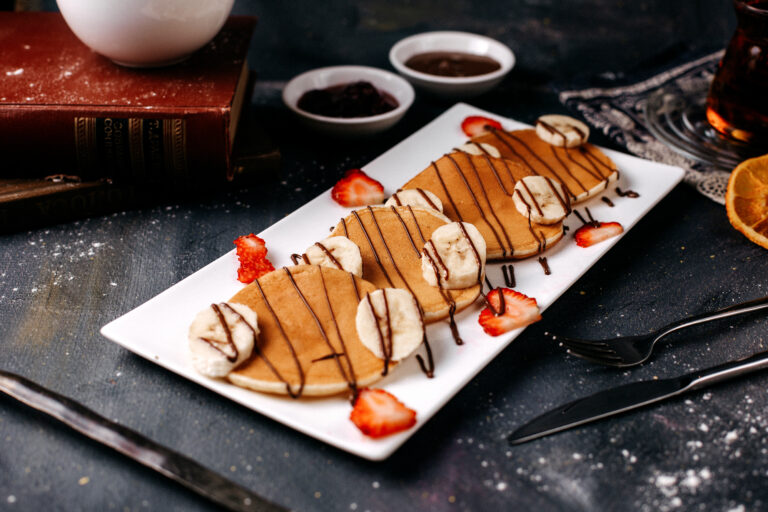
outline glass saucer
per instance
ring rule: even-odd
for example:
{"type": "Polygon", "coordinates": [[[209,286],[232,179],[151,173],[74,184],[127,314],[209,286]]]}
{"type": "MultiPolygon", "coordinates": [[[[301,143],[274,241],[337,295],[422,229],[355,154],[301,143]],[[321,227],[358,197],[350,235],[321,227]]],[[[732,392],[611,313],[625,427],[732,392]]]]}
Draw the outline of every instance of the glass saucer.
{"type": "Polygon", "coordinates": [[[701,83],[687,90],[674,85],[660,88],[648,97],[644,110],[647,127],[652,134],[673,150],[686,157],[716,169],[731,172],[739,163],[760,153],[758,149],[723,137],[710,126],[705,116],[708,83],[701,83]]]}

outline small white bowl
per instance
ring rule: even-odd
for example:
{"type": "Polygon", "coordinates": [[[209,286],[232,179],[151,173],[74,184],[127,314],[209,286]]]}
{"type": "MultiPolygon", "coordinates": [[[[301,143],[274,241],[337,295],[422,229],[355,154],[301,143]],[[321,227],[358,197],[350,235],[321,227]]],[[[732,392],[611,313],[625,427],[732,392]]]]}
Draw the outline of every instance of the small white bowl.
{"type": "Polygon", "coordinates": [[[232,8],[234,0],[57,0],[58,6],[68,26],[85,45],[121,65],[132,67],[155,67],[172,64],[183,59],[209,42],[219,31],[225,22],[232,8]]]}
{"type": "Polygon", "coordinates": [[[413,103],[415,94],[413,88],[406,80],[391,72],[375,68],[362,66],[334,66],[308,71],[293,78],[285,87],[282,94],[284,103],[293,111],[306,126],[333,136],[350,137],[370,135],[384,131],[398,122],[413,103]],[[303,94],[313,89],[324,89],[332,86],[366,80],[380,91],[388,93],[397,100],[398,105],[394,110],[374,116],[351,118],[337,118],[313,114],[298,108],[297,104],[303,94]]]}
{"type": "Polygon", "coordinates": [[[392,47],[389,53],[389,59],[393,67],[410,82],[424,90],[443,97],[455,99],[475,96],[486,92],[496,86],[513,67],[515,63],[515,54],[505,45],[488,37],[471,33],[452,31],[437,31],[418,34],[401,40],[392,47]],[[489,57],[499,62],[501,68],[488,74],[466,77],[452,77],[432,75],[414,70],[406,66],[405,62],[414,55],[422,52],[454,51],[489,57]]]}

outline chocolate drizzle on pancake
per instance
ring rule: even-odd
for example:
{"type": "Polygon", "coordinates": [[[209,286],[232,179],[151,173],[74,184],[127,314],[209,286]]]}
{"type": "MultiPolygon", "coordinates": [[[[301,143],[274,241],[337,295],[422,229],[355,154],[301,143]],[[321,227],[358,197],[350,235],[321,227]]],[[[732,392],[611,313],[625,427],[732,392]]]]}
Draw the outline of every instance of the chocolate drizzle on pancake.
{"type": "Polygon", "coordinates": [[[458,217],[460,222],[464,220],[459,210],[453,200],[453,198],[448,189],[443,179],[438,166],[437,166],[436,162],[432,161],[431,165],[435,171],[437,177],[440,182],[444,192],[450,203],[454,211],[458,217]]]}
{"type": "MultiPolygon", "coordinates": [[[[391,206],[387,208],[373,208],[369,206],[360,211],[370,213],[371,220],[382,244],[389,260],[402,283],[401,287],[406,288],[415,298],[423,315],[423,310],[419,298],[401,271],[386,239],[377,219],[377,215],[391,214],[395,215],[407,236],[414,250],[414,255],[421,257],[418,245],[409,228],[408,217],[413,222],[423,247],[430,243],[425,237],[415,212],[410,205],[405,205],[399,208],[408,208],[409,215],[404,218],[397,206],[391,206]]],[[[389,274],[384,264],[383,259],[373,242],[374,236],[366,225],[358,211],[353,211],[352,213],[365,238],[378,267],[391,287],[396,288],[393,276],[389,274]]],[[[437,292],[448,307],[449,323],[454,339],[458,345],[463,343],[459,335],[454,316],[457,306],[449,292],[438,287],[437,292]]],[[[345,235],[350,236],[346,223],[346,219],[341,219],[345,235]]],[[[425,335],[424,340],[428,358],[430,357],[431,350],[425,335]]],[[[425,368],[432,368],[431,362],[425,368]]],[[[433,268],[437,263],[433,261],[433,268]]],[[[437,269],[435,274],[440,275],[437,269]]]]}
{"type": "MultiPolygon", "coordinates": [[[[476,195],[469,184],[465,175],[457,161],[450,155],[450,154],[446,156],[453,164],[457,173],[461,178],[463,183],[468,191],[473,202],[480,214],[484,222],[488,225],[502,250],[502,257],[507,257],[507,248],[502,241],[498,233],[489,220],[484,210],[481,206],[476,195]]],[[[498,218],[493,207],[488,198],[487,193],[474,163],[470,157],[465,155],[477,179],[486,203],[488,204],[488,209],[498,225],[500,226],[509,247],[512,245],[508,235],[503,225],[498,218]]]]}
{"type": "MultiPolygon", "coordinates": [[[[302,292],[296,282],[288,268],[283,267],[283,269],[305,307],[312,317],[323,339],[331,352],[336,352],[322,323],[302,292]]],[[[342,377],[347,381],[348,385],[354,396],[357,392],[356,381],[350,358],[346,357],[349,373],[346,370],[341,363],[340,358],[336,357],[335,360],[342,377]]],[[[331,305],[327,288],[322,273],[322,269],[318,269],[327,304],[333,321],[336,328],[337,334],[344,354],[347,354],[347,350],[339,329],[335,314],[331,305]]]]}
{"type": "Polygon", "coordinates": [[[511,197],[511,195],[502,181],[498,173],[494,162],[500,161],[504,166],[514,186],[516,181],[512,173],[506,160],[495,158],[491,159],[487,155],[484,157],[486,162],[492,171],[495,177],[497,182],[504,194],[511,197]]]}
{"type": "MultiPolygon", "coordinates": [[[[550,144],[550,149],[554,158],[572,181],[586,194],[590,190],[571,170],[560,155],[565,155],[570,162],[583,170],[594,179],[601,182],[606,187],[611,176],[619,171],[607,164],[590,150],[588,145],[583,144],[574,148],[557,147],[550,144]],[[575,153],[581,156],[585,163],[580,162],[574,158],[575,153]]],[[[530,160],[514,147],[513,142],[518,144],[556,179],[561,182],[568,193],[573,199],[577,195],[556,169],[549,164],[539,155],[523,140],[512,132],[508,132],[490,127],[490,132],[514,157],[525,165],[535,174],[540,174],[530,160]]],[[[543,126],[547,123],[539,123],[543,126]]]]}
{"type": "MultiPolygon", "coordinates": [[[[383,273],[388,282],[391,287],[395,287],[389,275],[384,267],[374,246],[372,242],[369,234],[357,211],[353,211],[352,213],[356,219],[367,241],[372,252],[376,262],[383,273]]],[[[344,220],[343,222],[346,232],[346,223],[344,220]]],[[[368,207],[369,210],[372,214],[372,209],[368,207]]]]}
{"type": "Polygon", "coordinates": [[[290,257],[294,265],[298,265],[303,263],[306,264],[310,264],[309,260],[306,254],[301,254],[301,255],[293,253],[290,257]]]}
{"type": "Polygon", "coordinates": [[[280,321],[269,302],[257,278],[254,282],[268,310],[274,319],[282,336],[290,351],[298,371],[300,380],[298,392],[295,392],[290,384],[280,373],[258,347],[254,343],[254,352],[262,358],[275,376],[285,384],[287,393],[293,398],[297,398],[302,394],[306,381],[305,375],[299,359],[296,353],[295,348],[285,331],[280,321]]]}
{"type": "Polygon", "coordinates": [[[346,355],[347,354],[334,352],[311,360],[312,363],[314,363],[322,361],[346,356],[346,355]]]}
{"type": "MultiPolygon", "coordinates": [[[[421,254],[416,246],[415,242],[404,220],[397,209],[393,206],[389,207],[397,217],[401,224],[411,244],[411,245],[415,252],[417,258],[420,258],[421,254]]],[[[413,213],[412,208],[410,213],[413,213]]]]}

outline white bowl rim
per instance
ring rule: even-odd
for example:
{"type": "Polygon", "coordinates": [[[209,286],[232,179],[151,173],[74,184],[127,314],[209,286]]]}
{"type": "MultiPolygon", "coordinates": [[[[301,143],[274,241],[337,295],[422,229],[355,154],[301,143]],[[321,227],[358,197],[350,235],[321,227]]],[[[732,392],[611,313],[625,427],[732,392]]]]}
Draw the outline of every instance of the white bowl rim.
{"type": "Polygon", "coordinates": [[[442,84],[459,84],[466,85],[480,83],[497,79],[507,74],[514,66],[516,62],[516,57],[513,51],[505,44],[495,39],[481,34],[459,31],[430,31],[412,35],[400,40],[391,47],[389,54],[389,61],[399,73],[417,78],[425,82],[430,82],[442,84]],[[400,60],[395,57],[396,52],[406,45],[422,39],[442,36],[451,36],[482,40],[496,47],[504,53],[509,54],[509,63],[499,62],[501,66],[498,70],[485,74],[466,77],[447,77],[420,72],[408,67],[400,60]]]}
{"type": "MultiPolygon", "coordinates": [[[[295,76],[283,88],[282,97],[284,104],[297,114],[312,120],[340,125],[358,125],[382,121],[402,115],[410,108],[415,98],[415,92],[411,84],[401,76],[383,69],[368,66],[346,65],[338,65],[312,69],[295,76]],[[297,82],[309,76],[321,73],[328,73],[333,71],[346,72],[350,71],[363,73],[369,76],[383,76],[393,80],[404,92],[404,101],[398,99],[399,106],[392,110],[381,114],[372,116],[348,118],[342,118],[318,115],[299,109],[296,102],[289,101],[286,94],[291,87],[295,87],[297,82]]],[[[384,91],[394,97],[393,91],[384,91]]],[[[365,80],[365,76],[361,76],[358,80],[365,80]]]]}

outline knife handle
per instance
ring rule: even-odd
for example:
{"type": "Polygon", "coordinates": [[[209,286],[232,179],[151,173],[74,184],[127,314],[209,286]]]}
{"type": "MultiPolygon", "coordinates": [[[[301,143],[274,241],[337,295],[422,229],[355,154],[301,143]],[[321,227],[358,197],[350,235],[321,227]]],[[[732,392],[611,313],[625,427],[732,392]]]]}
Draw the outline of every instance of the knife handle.
{"type": "Polygon", "coordinates": [[[196,462],[153,441],[134,431],[109,420],[73,400],[42,387],[35,383],[15,374],[0,370],[0,391],[21,402],[56,419],[88,437],[117,451],[183,485],[189,489],[230,510],[246,512],[286,512],[284,508],[272,503],[210,470],[196,462]]]}
{"type": "Polygon", "coordinates": [[[698,389],[726,380],[755,371],[768,368],[768,351],[764,351],[749,356],[722,364],[708,369],[695,372],[690,375],[693,379],[686,389],[693,390],[698,389]]]}

